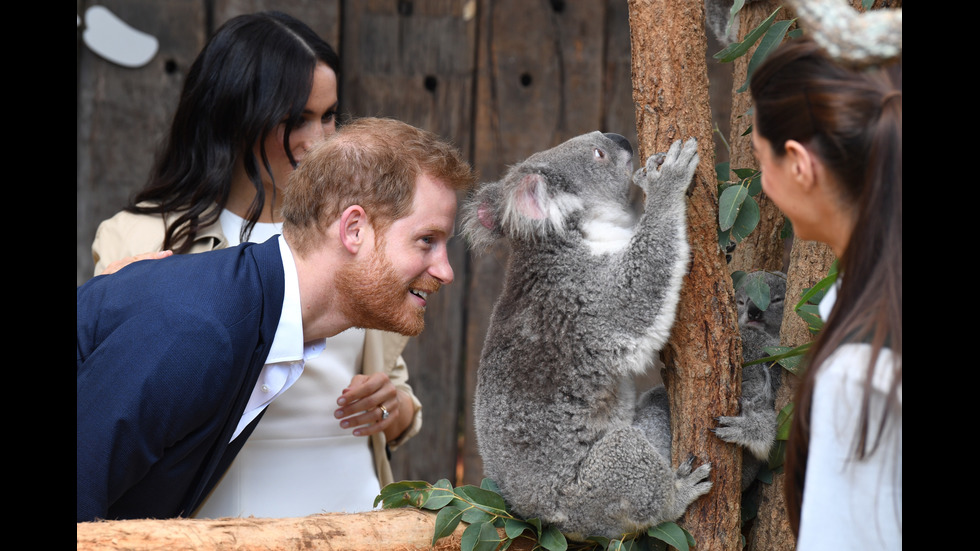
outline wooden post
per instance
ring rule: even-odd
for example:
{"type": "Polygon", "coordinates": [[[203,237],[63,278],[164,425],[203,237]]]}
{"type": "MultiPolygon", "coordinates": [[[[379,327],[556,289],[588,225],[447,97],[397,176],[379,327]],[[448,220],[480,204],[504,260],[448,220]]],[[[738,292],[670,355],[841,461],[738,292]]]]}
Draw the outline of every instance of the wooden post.
{"type": "MultiPolygon", "coordinates": [[[[87,522],[77,523],[77,551],[109,551],[114,550],[141,551],[323,551],[329,550],[360,551],[407,551],[414,550],[459,551],[462,534],[467,525],[463,523],[450,535],[432,544],[436,516],[435,512],[404,508],[352,514],[331,513],[281,519],[257,518],[130,520],[87,522]]],[[[517,551],[532,550],[531,541],[518,539],[509,549],[517,551]]]]}

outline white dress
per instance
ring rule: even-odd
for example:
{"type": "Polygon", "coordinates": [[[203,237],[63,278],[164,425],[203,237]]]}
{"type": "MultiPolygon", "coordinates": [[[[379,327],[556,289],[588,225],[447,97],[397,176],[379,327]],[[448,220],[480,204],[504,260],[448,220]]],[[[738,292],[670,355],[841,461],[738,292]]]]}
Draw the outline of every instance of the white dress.
{"type": "MultiPolygon", "coordinates": [[[[899,385],[897,396],[897,411],[893,410],[877,450],[861,462],[852,457],[853,441],[858,424],[863,382],[872,349],[868,344],[845,344],[834,352],[820,368],[812,397],[810,438],[797,551],[833,550],[842,551],[901,550],[902,544],[902,392],[899,385]]],[[[876,362],[870,408],[869,440],[876,433],[882,409],[892,381],[893,353],[883,348],[876,362]]],[[[826,319],[836,297],[835,287],[820,304],[821,315],[826,319]]]]}
{"type": "MultiPolygon", "coordinates": [[[[225,475],[194,516],[200,518],[243,517],[249,516],[275,518],[304,516],[325,512],[357,512],[371,510],[380,489],[367,437],[353,437],[350,429],[341,429],[334,413],[338,408],[336,401],[359,369],[364,341],[364,330],[351,329],[327,340],[324,352],[306,363],[302,376],[285,392],[268,406],[262,418],[225,475]]],[[[232,247],[237,244],[242,219],[225,210],[221,216],[222,228],[232,247]]],[[[282,231],[280,224],[255,224],[250,241],[260,242],[282,231]]]]}

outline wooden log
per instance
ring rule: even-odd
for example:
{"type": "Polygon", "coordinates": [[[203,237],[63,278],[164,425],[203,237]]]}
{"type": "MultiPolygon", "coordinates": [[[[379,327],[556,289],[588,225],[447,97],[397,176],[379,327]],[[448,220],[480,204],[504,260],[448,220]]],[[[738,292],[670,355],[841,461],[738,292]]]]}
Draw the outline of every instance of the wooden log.
{"type": "MultiPolygon", "coordinates": [[[[370,551],[403,551],[429,549],[440,551],[459,550],[462,535],[467,525],[463,523],[450,535],[432,544],[436,516],[434,512],[408,508],[352,513],[327,513],[298,518],[229,518],[209,520],[203,519],[149,519],[85,522],[77,524],[77,551],[129,550],[134,551],[317,551],[321,550],[370,551]]],[[[531,540],[516,540],[509,550],[530,550],[533,546],[531,540]]]]}

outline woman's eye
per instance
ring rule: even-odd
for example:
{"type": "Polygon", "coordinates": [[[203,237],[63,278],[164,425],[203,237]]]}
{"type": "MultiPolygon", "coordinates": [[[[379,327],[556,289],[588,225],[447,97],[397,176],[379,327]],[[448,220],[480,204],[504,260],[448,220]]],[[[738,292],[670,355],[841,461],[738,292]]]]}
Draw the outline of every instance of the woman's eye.
{"type": "Polygon", "coordinates": [[[338,111],[332,110],[325,113],[321,119],[321,123],[326,124],[332,122],[335,118],[338,111]]]}
{"type": "Polygon", "coordinates": [[[599,148],[595,148],[594,151],[594,157],[597,159],[601,159],[605,157],[605,152],[599,148]]]}

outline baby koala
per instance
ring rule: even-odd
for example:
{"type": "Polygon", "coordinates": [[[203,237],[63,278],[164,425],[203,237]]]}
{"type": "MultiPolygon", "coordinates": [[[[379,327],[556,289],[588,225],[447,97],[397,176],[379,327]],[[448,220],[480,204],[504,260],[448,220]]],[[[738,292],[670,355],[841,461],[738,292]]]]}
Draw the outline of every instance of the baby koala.
{"type": "Polygon", "coordinates": [[[494,480],[515,514],[557,527],[572,540],[594,535],[616,538],[680,517],[691,502],[711,489],[707,463],[692,470],[693,457],[676,469],[671,465],[669,415],[662,387],[636,400],[633,377],[646,369],[669,337],[689,256],[686,229],[686,194],[699,161],[695,139],[674,142],[666,154],[653,155],[631,178],[646,194],[643,215],[634,220],[629,203],[633,151],[625,137],[596,131],[577,137],[511,167],[501,180],[483,184],[462,207],[463,233],[476,251],[502,238],[509,242],[511,250],[502,291],[493,311],[480,362],[474,406],[476,434],[486,476],[494,480]]]}
{"type": "MultiPolygon", "coordinates": [[[[777,413],[775,409],[775,395],[780,383],[782,367],[772,362],[750,365],[743,368],[742,379],[741,411],[739,415],[719,417],[719,427],[714,430],[715,434],[726,441],[744,446],[752,455],[743,455],[742,484],[743,492],[753,482],[763,464],[768,461],[768,456],[775,441],[777,429],[777,413]]],[[[786,273],[761,271],[748,273],[736,292],[736,303],[743,348],[743,360],[749,362],[769,356],[764,348],[779,346],[786,285],[786,273]],[[746,290],[750,282],[760,280],[768,286],[770,299],[766,308],[761,308],[752,301],[746,290]]]]}

